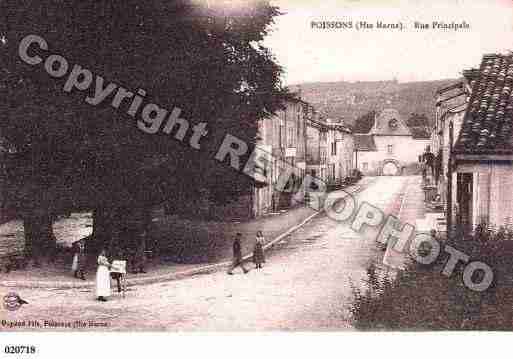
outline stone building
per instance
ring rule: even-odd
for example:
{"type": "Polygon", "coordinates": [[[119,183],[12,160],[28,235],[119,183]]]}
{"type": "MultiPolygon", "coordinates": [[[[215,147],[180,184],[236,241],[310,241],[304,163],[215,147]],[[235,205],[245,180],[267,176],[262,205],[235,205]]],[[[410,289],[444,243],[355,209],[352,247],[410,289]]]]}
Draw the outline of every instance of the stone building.
{"type": "Polygon", "coordinates": [[[451,172],[449,181],[449,164],[451,144],[453,147],[460,132],[467,104],[467,99],[470,91],[467,80],[463,79],[448,86],[437,90],[437,97],[435,117],[435,122],[432,131],[432,139],[431,150],[437,155],[440,160],[439,176],[436,182],[437,192],[441,197],[441,203],[446,211],[449,202],[453,208],[452,213],[456,213],[457,194],[455,189],[457,184],[457,173],[451,172]],[[452,196],[452,200],[448,201],[449,186],[451,186],[452,196]],[[450,132],[452,127],[452,144],[450,132]]]}
{"type": "Polygon", "coordinates": [[[308,122],[307,133],[307,172],[311,175],[322,180],[328,184],[334,184],[342,182],[345,178],[350,176],[354,167],[353,163],[354,141],[353,135],[351,130],[341,122],[335,122],[329,119],[325,121],[318,117],[308,122]]]}
{"type": "Polygon", "coordinates": [[[257,217],[267,213],[297,205],[289,192],[280,192],[275,189],[275,185],[283,168],[280,168],[284,162],[295,167],[297,171],[294,176],[294,189],[301,191],[300,186],[305,175],[306,171],[307,131],[307,121],[313,114],[313,108],[306,102],[299,100],[287,102],[285,109],[279,111],[270,119],[261,120],[259,124],[258,147],[273,156],[266,171],[267,185],[259,188],[255,187],[252,202],[252,216],[257,217]]]}
{"type": "Polygon", "coordinates": [[[415,133],[410,130],[397,110],[393,109],[386,109],[375,117],[374,124],[370,131],[365,134],[355,134],[355,162],[357,162],[358,168],[363,174],[370,175],[399,175],[403,172],[404,168],[410,164],[417,163],[420,156],[430,144],[430,139],[425,137],[420,137],[415,133]]]}
{"type": "Polygon", "coordinates": [[[328,164],[327,160],[328,146],[328,128],[324,122],[317,115],[308,121],[307,128],[307,148],[306,161],[307,173],[326,182],[327,180],[327,172],[328,164]]]}
{"type": "Polygon", "coordinates": [[[457,207],[456,218],[468,232],[478,224],[485,223],[494,226],[512,225],[513,214],[513,137],[513,55],[490,54],[484,56],[479,69],[465,73],[470,85],[471,95],[463,118],[463,122],[452,153],[454,168],[457,178],[456,191],[457,207]]]}
{"type": "Polygon", "coordinates": [[[326,124],[328,128],[327,143],[327,184],[337,184],[342,182],[345,178],[350,176],[353,168],[354,154],[354,141],[352,131],[341,122],[334,122],[333,120],[327,119],[326,124]]]}

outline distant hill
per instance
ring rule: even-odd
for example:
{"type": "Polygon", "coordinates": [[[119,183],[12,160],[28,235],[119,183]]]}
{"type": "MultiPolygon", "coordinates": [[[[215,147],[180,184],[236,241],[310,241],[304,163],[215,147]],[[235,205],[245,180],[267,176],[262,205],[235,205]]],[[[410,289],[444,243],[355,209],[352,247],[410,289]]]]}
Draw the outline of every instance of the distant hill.
{"type": "Polygon", "coordinates": [[[434,120],[436,90],[457,81],[457,79],[448,79],[433,81],[400,83],[396,81],[354,82],[308,83],[290,86],[292,92],[300,89],[302,99],[312,104],[319,112],[332,119],[344,119],[346,124],[353,126],[357,118],[367,114],[371,111],[380,111],[386,108],[392,108],[397,109],[406,121],[413,114],[426,115],[431,125],[434,120]]]}

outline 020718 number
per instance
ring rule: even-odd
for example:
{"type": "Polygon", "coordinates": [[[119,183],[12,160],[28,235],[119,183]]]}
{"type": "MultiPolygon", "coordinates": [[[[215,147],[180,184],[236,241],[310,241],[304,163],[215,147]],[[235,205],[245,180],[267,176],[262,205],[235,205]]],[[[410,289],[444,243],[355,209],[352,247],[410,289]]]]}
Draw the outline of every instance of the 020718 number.
{"type": "Polygon", "coordinates": [[[4,350],[5,354],[35,354],[36,352],[36,347],[32,345],[5,345],[4,350]]]}

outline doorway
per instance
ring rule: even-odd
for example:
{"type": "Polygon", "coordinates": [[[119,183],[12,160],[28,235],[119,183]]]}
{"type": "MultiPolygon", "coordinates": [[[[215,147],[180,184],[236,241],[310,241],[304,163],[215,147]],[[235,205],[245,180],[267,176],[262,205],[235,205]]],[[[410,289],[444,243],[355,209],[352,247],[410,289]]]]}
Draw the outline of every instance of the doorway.
{"type": "Polygon", "coordinates": [[[458,224],[463,231],[463,235],[467,235],[471,233],[473,228],[472,218],[473,218],[473,173],[457,173],[457,198],[458,206],[459,210],[457,220],[458,218],[458,224]]]}
{"type": "Polygon", "coordinates": [[[393,162],[386,162],[383,167],[383,171],[382,172],[384,176],[395,176],[399,174],[399,169],[397,165],[393,162]]]}

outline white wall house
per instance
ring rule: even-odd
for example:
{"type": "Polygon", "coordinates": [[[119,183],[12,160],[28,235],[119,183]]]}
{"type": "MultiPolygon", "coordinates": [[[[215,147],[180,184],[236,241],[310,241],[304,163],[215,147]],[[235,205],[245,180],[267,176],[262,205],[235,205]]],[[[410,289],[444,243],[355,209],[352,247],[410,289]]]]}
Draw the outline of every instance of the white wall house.
{"type": "Polygon", "coordinates": [[[513,225],[513,87],[513,54],[490,54],[484,56],[478,70],[464,72],[470,83],[471,94],[452,154],[457,179],[456,192],[457,209],[455,214],[457,221],[468,232],[474,229],[476,225],[483,223],[495,227],[513,225]]]}
{"type": "Polygon", "coordinates": [[[358,168],[363,173],[369,175],[399,175],[408,164],[416,163],[426,148],[431,142],[429,138],[415,138],[397,110],[393,109],[387,109],[376,116],[372,129],[366,134],[356,134],[356,144],[355,162],[357,160],[358,168]]]}

